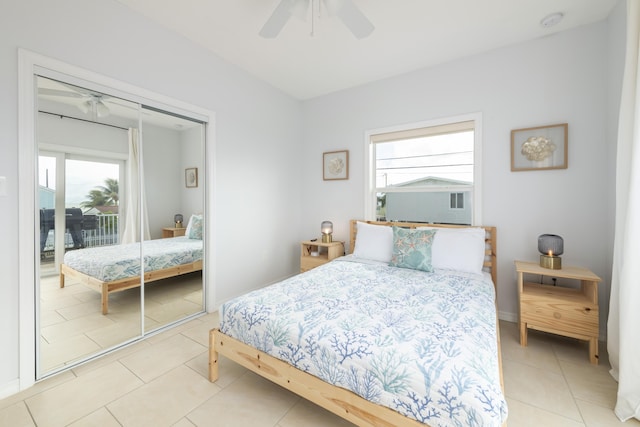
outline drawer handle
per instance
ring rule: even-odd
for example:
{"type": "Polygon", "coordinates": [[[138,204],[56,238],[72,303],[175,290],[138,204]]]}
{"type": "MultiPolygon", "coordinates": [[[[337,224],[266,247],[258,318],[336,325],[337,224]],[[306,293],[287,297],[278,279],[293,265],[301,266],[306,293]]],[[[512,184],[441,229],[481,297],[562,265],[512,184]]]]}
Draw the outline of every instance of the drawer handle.
{"type": "Polygon", "coordinates": [[[590,307],[586,307],[585,309],[587,312],[591,311],[591,308],[590,307]]]}

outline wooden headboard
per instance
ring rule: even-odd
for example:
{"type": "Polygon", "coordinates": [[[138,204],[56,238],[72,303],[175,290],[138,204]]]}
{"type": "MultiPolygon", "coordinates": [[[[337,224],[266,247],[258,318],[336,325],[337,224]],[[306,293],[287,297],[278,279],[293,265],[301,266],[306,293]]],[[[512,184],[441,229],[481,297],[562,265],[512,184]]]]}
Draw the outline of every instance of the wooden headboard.
{"type": "MultiPolygon", "coordinates": [[[[496,227],[488,226],[479,226],[476,228],[483,228],[486,232],[485,244],[486,246],[484,267],[491,275],[494,286],[497,291],[497,232],[496,227]]],[[[390,226],[394,226],[412,229],[419,227],[450,228],[467,228],[470,226],[458,225],[450,225],[422,223],[383,221],[374,221],[350,220],[350,244],[349,253],[353,253],[355,245],[357,230],[357,222],[364,222],[368,224],[390,226]]]]}

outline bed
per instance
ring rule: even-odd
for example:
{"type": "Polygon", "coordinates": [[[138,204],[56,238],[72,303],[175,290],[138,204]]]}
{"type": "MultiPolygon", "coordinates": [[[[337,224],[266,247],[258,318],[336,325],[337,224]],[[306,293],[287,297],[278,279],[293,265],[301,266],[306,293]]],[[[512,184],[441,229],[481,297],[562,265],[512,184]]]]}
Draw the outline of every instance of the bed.
{"type": "Polygon", "coordinates": [[[500,426],[506,423],[507,409],[503,392],[499,337],[495,303],[496,263],[496,231],[495,227],[465,228],[409,223],[355,221],[351,222],[351,254],[286,280],[227,302],[220,309],[220,328],[210,331],[209,373],[211,382],[218,379],[218,358],[221,354],[264,377],[360,426],[500,426]],[[472,263],[465,261],[473,246],[476,253],[472,263]],[[394,234],[389,241],[389,229],[394,234]]]}
{"type": "MultiPolygon", "coordinates": [[[[129,243],[131,244],[116,245],[82,249],[68,252],[64,255],[64,261],[60,269],[60,288],[65,287],[65,277],[73,278],[101,293],[101,304],[102,314],[108,314],[109,294],[140,286],[141,267],[140,256],[141,252],[140,243],[129,243]]],[[[144,255],[144,279],[145,283],[202,270],[202,239],[190,238],[186,236],[145,241],[143,245],[144,255]]]]}

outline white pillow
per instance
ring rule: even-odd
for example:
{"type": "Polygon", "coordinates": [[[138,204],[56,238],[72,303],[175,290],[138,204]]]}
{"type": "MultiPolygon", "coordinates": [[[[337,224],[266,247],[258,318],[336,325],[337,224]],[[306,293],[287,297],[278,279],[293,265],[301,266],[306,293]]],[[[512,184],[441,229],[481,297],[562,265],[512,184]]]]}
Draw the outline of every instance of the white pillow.
{"type": "Polygon", "coordinates": [[[417,229],[430,229],[437,230],[432,247],[432,264],[433,268],[450,269],[474,273],[481,273],[483,267],[485,256],[485,243],[486,231],[482,228],[477,227],[459,228],[419,227],[417,229]]]}
{"type": "Polygon", "coordinates": [[[390,226],[373,225],[357,221],[357,230],[355,246],[353,253],[353,257],[389,263],[391,259],[393,247],[393,232],[390,226]]]}

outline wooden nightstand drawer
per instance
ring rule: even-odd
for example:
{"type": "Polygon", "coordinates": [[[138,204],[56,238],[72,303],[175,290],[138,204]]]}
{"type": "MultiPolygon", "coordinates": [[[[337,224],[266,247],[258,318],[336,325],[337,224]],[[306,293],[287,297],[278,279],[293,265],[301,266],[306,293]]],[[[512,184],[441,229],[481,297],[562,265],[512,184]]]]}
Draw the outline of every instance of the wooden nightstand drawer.
{"type": "Polygon", "coordinates": [[[528,288],[527,283],[521,298],[521,319],[529,327],[550,332],[560,333],[577,338],[584,339],[588,337],[598,337],[599,329],[599,312],[597,304],[589,301],[577,290],[571,289],[561,289],[561,291],[576,291],[574,292],[567,292],[567,296],[572,295],[572,299],[564,298],[557,294],[546,296],[544,289],[528,288]]]}

